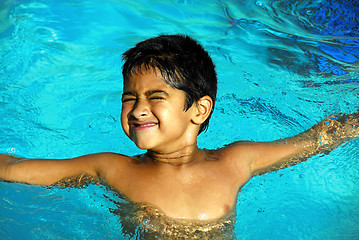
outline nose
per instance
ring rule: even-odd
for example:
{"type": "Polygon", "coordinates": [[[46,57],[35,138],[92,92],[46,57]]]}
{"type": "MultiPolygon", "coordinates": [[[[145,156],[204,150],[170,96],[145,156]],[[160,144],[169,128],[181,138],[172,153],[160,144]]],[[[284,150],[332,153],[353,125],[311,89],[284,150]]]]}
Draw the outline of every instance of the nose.
{"type": "Polygon", "coordinates": [[[144,100],[139,99],[135,104],[133,107],[132,112],[131,110],[131,115],[137,119],[139,119],[145,117],[149,115],[149,107],[146,101],[144,100]]]}

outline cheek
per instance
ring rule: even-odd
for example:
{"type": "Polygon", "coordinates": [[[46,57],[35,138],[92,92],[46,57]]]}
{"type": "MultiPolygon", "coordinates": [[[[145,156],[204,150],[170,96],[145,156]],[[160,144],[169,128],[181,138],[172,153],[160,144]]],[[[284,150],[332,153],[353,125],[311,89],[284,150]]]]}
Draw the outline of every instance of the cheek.
{"type": "Polygon", "coordinates": [[[151,106],[151,114],[163,124],[168,123],[168,121],[171,121],[171,116],[173,115],[169,107],[163,106],[161,104],[157,104],[159,105],[151,106]]]}
{"type": "Polygon", "coordinates": [[[160,125],[164,131],[173,132],[182,131],[184,127],[188,126],[188,120],[184,113],[183,115],[182,109],[170,109],[166,108],[165,110],[160,111],[159,110],[157,115],[154,111],[154,115],[160,120],[160,125]]]}
{"type": "Polygon", "coordinates": [[[122,107],[120,119],[121,119],[121,125],[123,129],[127,136],[129,134],[128,117],[129,113],[129,109],[125,107],[122,107]]]}

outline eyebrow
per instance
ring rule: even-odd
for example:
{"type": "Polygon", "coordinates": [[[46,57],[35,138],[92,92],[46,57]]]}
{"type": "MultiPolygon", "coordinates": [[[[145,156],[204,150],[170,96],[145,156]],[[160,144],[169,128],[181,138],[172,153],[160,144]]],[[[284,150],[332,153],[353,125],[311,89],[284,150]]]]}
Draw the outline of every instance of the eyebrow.
{"type": "MultiPolygon", "coordinates": [[[[155,94],[162,94],[167,96],[170,95],[166,92],[162,90],[151,90],[149,91],[148,91],[144,94],[147,96],[149,96],[155,94]]],[[[138,95],[134,92],[130,91],[127,91],[123,93],[122,96],[136,96],[138,95]]]]}
{"type": "Polygon", "coordinates": [[[162,90],[153,90],[146,92],[146,96],[149,96],[153,94],[162,94],[167,96],[170,95],[166,92],[162,90]]]}

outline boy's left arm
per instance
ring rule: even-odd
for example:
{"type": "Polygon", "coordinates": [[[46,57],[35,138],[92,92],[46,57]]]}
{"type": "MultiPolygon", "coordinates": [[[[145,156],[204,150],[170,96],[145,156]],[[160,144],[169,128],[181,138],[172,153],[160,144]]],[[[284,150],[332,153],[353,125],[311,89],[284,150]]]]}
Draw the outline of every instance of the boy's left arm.
{"type": "Polygon", "coordinates": [[[251,170],[253,175],[262,174],[271,171],[290,166],[305,160],[314,155],[321,153],[327,153],[337,147],[344,142],[359,136],[359,112],[352,114],[341,114],[337,116],[332,116],[323,121],[304,132],[292,137],[268,143],[257,143],[249,144],[248,146],[251,153],[251,170]]]}

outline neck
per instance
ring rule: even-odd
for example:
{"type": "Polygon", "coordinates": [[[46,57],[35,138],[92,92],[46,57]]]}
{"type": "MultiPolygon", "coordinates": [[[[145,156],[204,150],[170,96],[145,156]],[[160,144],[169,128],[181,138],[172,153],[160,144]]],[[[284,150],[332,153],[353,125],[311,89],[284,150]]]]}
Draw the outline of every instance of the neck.
{"type": "Polygon", "coordinates": [[[145,156],[152,160],[154,162],[163,163],[173,165],[179,165],[188,164],[194,161],[195,160],[197,155],[200,151],[196,144],[192,144],[194,145],[189,145],[177,151],[167,153],[157,152],[149,150],[146,152],[145,156]]]}

